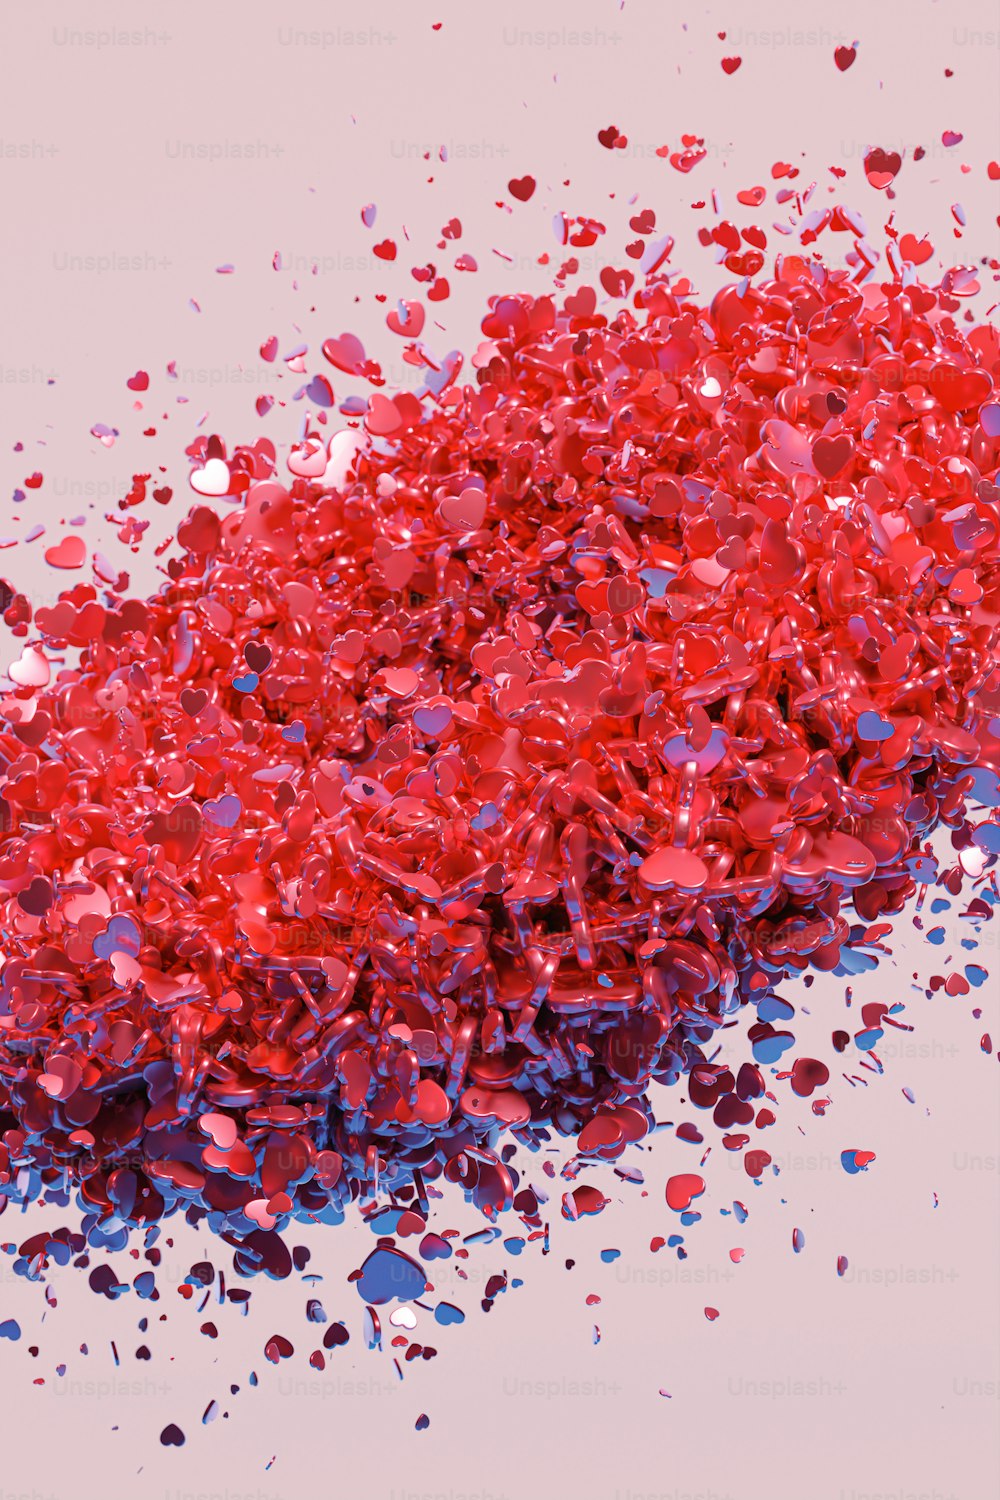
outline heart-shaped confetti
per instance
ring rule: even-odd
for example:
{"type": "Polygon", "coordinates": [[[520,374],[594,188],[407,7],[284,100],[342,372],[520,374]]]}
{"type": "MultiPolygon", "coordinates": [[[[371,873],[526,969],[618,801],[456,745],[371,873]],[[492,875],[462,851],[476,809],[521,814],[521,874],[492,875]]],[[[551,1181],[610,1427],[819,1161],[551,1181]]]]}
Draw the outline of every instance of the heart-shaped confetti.
{"type": "Polygon", "coordinates": [[[82,537],[70,534],[62,538],[59,543],[47,549],[45,553],[45,561],[56,568],[68,570],[78,569],[84,565],[87,554],[86,545],[82,537]]]}
{"type": "Polygon", "coordinates": [[[424,326],[425,314],[422,305],[417,301],[405,300],[400,302],[397,309],[390,310],[386,317],[387,325],[393,333],[411,339],[418,338],[424,326]]]}
{"type": "Polygon", "coordinates": [[[189,478],[191,486],[198,494],[208,497],[220,497],[226,495],[229,491],[231,479],[229,467],[222,458],[211,458],[200,468],[191,470],[189,478]]]}
{"type": "Polygon", "coordinates": [[[465,533],[476,531],[482,524],[486,511],[487,500],[485,492],[477,488],[467,488],[458,495],[447,496],[440,502],[439,513],[448,526],[465,533]]]}
{"type": "Polygon", "coordinates": [[[226,794],[217,799],[206,801],[202,807],[203,814],[214,826],[227,829],[235,826],[242,814],[242,806],[239,798],[232,794],[226,794]]]}
{"type": "Polygon", "coordinates": [[[812,461],[817,472],[826,479],[832,480],[842,473],[854,456],[854,442],[848,433],[828,436],[819,436],[812,444],[812,461]]]}
{"type": "Polygon", "coordinates": [[[365,362],[365,352],[361,341],[354,335],[346,333],[336,338],[327,338],[322,345],[322,352],[325,358],[338,369],[350,375],[360,374],[365,362]]]}
{"type": "Polygon", "coordinates": [[[180,695],[180,704],[185,713],[192,718],[196,718],[208,703],[208,692],[204,689],[185,688],[180,695]]]}
{"type": "Polygon", "coordinates": [[[901,155],[897,152],[887,152],[880,148],[874,148],[865,154],[864,163],[865,173],[870,184],[877,189],[884,189],[891,184],[901,167],[901,155]]]}

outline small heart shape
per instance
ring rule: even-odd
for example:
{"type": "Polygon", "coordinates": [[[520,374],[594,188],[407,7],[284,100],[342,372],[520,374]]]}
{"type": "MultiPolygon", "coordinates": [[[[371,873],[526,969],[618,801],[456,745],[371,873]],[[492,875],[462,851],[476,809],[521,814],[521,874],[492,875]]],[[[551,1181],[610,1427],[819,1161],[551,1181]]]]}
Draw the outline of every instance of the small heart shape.
{"type": "Polygon", "coordinates": [[[859,715],[857,726],[857,733],[860,738],[875,743],[881,743],[891,738],[895,732],[895,728],[893,724],[884,720],[876,710],[866,710],[859,715]]]}
{"type": "Polygon", "coordinates": [[[508,184],[508,188],[512,196],[519,201],[526,202],[531,198],[536,188],[536,181],[530,174],[517,179],[511,179],[508,184]]]}
{"type": "Polygon", "coordinates": [[[390,398],[376,392],[369,398],[368,411],[365,417],[365,426],[370,433],[377,436],[387,436],[399,429],[402,424],[398,408],[390,398]]]}
{"type": "Polygon", "coordinates": [[[93,951],[95,956],[103,960],[110,960],[115,952],[120,952],[132,957],[137,957],[141,947],[141,934],[131,919],[120,914],[112,917],[103,933],[99,933],[93,940],[93,951]]]}
{"type": "Polygon", "coordinates": [[[825,479],[832,480],[844,470],[853,458],[855,449],[853,440],[846,432],[831,436],[819,436],[812,445],[812,459],[817,472],[825,479]]]}
{"type": "Polygon", "coordinates": [[[297,477],[310,478],[319,478],[325,474],[328,462],[326,448],[323,442],[315,438],[309,438],[291,450],[287,462],[289,470],[297,477]]]}
{"type": "Polygon", "coordinates": [[[567,313],[572,317],[590,318],[595,313],[597,301],[593,287],[583,286],[564,300],[567,313]]]}
{"type": "Polygon", "coordinates": [[[742,538],[734,536],[729,538],[723,546],[716,552],[716,560],[720,566],[732,572],[739,571],[746,567],[747,557],[746,545],[742,538]]]}
{"type": "Polygon", "coordinates": [[[634,283],[634,274],[626,268],[620,270],[606,266],[600,273],[600,281],[608,295],[614,298],[625,298],[634,283]]]}
{"type": "Polygon", "coordinates": [[[185,713],[195,719],[208,703],[209,694],[206,689],[185,688],[180,695],[180,704],[185,713]]]}
{"type": "Polygon", "coordinates": [[[220,497],[226,495],[229,490],[231,477],[227,463],[222,458],[212,458],[207,461],[203,468],[191,470],[190,477],[191,486],[198,494],[208,497],[220,497]]]}
{"type": "Polygon", "coordinates": [[[881,148],[873,148],[864,157],[864,170],[869,183],[877,189],[883,189],[889,186],[900,169],[902,160],[898,152],[887,153],[881,148]]]}
{"type": "Polygon", "coordinates": [[[855,47],[838,46],[835,50],[834,56],[837,68],[841,71],[845,71],[852,65],[856,58],[857,53],[855,47]]]}
{"type": "Polygon", "coordinates": [[[215,826],[225,828],[232,828],[238,820],[242,812],[242,805],[240,799],[233,794],[225,794],[220,799],[207,801],[202,804],[202,811],[205,818],[215,826]]]}
{"type": "Polygon", "coordinates": [[[328,361],[343,372],[352,375],[360,374],[365,361],[365,352],[361,341],[353,334],[345,333],[336,338],[330,338],[324,341],[321,350],[328,361]]]}
{"type": "Polygon", "coordinates": [[[198,1128],[211,1139],[218,1148],[224,1151],[231,1149],[238,1138],[237,1122],[230,1116],[218,1112],[208,1111],[198,1117],[198,1128]]]}
{"type": "Polygon", "coordinates": [[[606,613],[608,609],[608,585],[606,581],[592,583],[586,581],[577,585],[575,595],[580,606],[592,616],[606,613]]]}
{"type": "Polygon", "coordinates": [[[400,300],[398,307],[387,314],[386,321],[389,330],[400,336],[413,339],[418,338],[424,326],[425,314],[422,304],[411,300],[400,300]]]}
{"type": "Polygon", "coordinates": [[[253,1200],[244,1206],[243,1213],[263,1230],[272,1230],[278,1220],[268,1211],[268,1201],[262,1198],[253,1200]]]}
{"type": "Polygon", "coordinates": [[[721,65],[723,70],[727,75],[731,75],[737,71],[743,62],[740,56],[725,57],[721,61],[721,65]]]}
{"type": "Polygon", "coordinates": [[[638,607],[643,603],[645,597],[642,586],[618,574],[610,581],[607,597],[609,610],[616,615],[623,615],[638,607]]]}
{"type": "Polygon", "coordinates": [[[50,668],[47,660],[40,650],[27,646],[19,658],[8,666],[7,673],[11,680],[21,687],[46,687],[50,680],[50,668]]]}
{"type": "Polygon", "coordinates": [[[19,892],[17,896],[17,902],[25,913],[32,916],[41,917],[52,906],[54,898],[51,884],[43,876],[35,876],[27,887],[19,892]]]}
{"type": "Polygon", "coordinates": [[[148,389],[149,383],[149,377],[147,372],[139,370],[131,377],[127,379],[126,384],[128,389],[137,392],[142,392],[148,389]]]}
{"type": "Polygon", "coordinates": [[[61,569],[72,570],[82,567],[86,560],[86,545],[82,537],[71,533],[62,538],[60,542],[45,551],[45,559],[50,565],[61,569]]]}
{"type": "Polygon", "coordinates": [[[487,499],[484,491],[470,486],[457,495],[446,496],[439,505],[438,512],[442,520],[452,528],[463,533],[475,532],[481,526],[486,513],[487,499]]]}
{"type": "Polygon", "coordinates": [[[305,395],[313,405],[327,409],[331,408],[334,404],[335,398],[333,389],[325,376],[321,374],[315,374],[305,388],[305,395]]]}
{"type": "Polygon", "coordinates": [[[432,739],[440,739],[453,721],[453,711],[448,703],[421,705],[413,711],[413,723],[420,732],[432,739]]]}
{"type": "Polygon", "coordinates": [[[902,258],[915,266],[925,263],[933,255],[933,244],[925,238],[918,241],[915,235],[907,233],[901,236],[899,243],[899,248],[902,258]]]}
{"type": "Polygon", "coordinates": [[[259,676],[263,675],[272,663],[272,653],[270,648],[264,641],[250,640],[244,645],[243,654],[246,661],[251,670],[259,676]]]}

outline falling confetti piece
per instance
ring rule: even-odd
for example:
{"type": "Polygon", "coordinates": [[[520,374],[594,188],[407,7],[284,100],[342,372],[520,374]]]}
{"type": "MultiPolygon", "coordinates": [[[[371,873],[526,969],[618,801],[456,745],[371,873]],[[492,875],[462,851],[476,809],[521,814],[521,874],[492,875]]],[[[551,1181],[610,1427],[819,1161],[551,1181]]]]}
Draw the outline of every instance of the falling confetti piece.
{"type": "Polygon", "coordinates": [[[534,194],[536,186],[535,179],[529,175],[509,181],[508,188],[512,196],[521,202],[527,202],[534,194]]]}
{"type": "Polygon", "coordinates": [[[74,535],[67,535],[57,544],[47,549],[45,553],[45,560],[52,566],[60,569],[71,570],[81,568],[86,561],[87,552],[85,543],[81,537],[74,535]]]}

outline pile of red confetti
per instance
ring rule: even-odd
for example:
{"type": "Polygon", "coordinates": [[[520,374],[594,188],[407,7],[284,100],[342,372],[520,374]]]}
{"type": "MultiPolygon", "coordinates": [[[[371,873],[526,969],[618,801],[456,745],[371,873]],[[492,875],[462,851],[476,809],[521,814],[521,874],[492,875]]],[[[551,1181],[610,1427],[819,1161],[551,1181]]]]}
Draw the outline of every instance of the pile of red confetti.
{"type": "MultiPolygon", "coordinates": [[[[0,1206],[68,1184],[78,1192],[91,1242],[111,1245],[179,1208],[239,1244],[239,1268],[282,1271],[289,1218],[337,1218],[353,1197],[424,1207],[430,1180],[457,1182],[490,1216],[519,1198],[503,1140],[572,1136],[581,1155],[613,1160],[650,1128],[649,1082],[678,1082],[748,1156],[766,1067],[795,1045],[774,987],[789,973],[832,969],[936,874],[927,836],[947,824],[964,872],[980,876],[1000,850],[996,805],[1000,759],[1000,512],[997,330],[958,328],[943,292],[899,281],[860,288],[846,275],[788,256],[769,282],[729,287],[701,308],[654,279],[620,310],[600,311],[595,293],[492,299],[469,385],[451,367],[425,396],[372,394],[360,426],[310,434],[289,454],[287,482],[266,439],[229,456],[217,437],[192,445],[194,489],[232,505],[224,517],[199,503],[180,527],[165,589],[142,601],[80,583],[38,613],[1,705],[3,961],[0,1013],[0,1206]],[[709,1059],[719,1029],[747,1004],[760,1008],[739,1074],[709,1059]]],[[[805,1097],[828,1081],[826,1064],[792,1052],[774,1076],[805,1097]]],[[[579,1186],[563,1203],[569,1217],[604,1206],[598,1190],[579,1186]]],[[[875,1027],[894,1003],[889,995],[864,1021],[875,1027]]],[[[15,594],[7,619],[27,620],[15,594]]]]}

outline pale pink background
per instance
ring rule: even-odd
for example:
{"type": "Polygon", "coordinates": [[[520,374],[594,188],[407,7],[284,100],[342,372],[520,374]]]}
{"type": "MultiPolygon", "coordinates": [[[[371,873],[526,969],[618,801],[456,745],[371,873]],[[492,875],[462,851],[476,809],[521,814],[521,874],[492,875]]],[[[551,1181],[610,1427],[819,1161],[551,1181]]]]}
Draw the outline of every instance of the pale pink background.
{"type": "MultiPolygon", "coordinates": [[[[860,177],[864,148],[908,149],[895,200],[899,227],[933,235],[948,263],[996,254],[998,194],[984,168],[996,156],[1000,10],[984,0],[690,7],[584,0],[572,7],[383,4],[366,10],[323,4],[4,6],[0,173],[5,227],[0,302],[4,443],[0,535],[17,536],[42,520],[48,538],[0,553],[0,571],[41,604],[61,585],[39,556],[66,517],[87,516],[86,537],[117,558],[99,523],[139,467],[166,462],[176,485],[197,419],[233,440],[255,435],[254,395],[295,389],[255,354],[272,331],[283,347],[352,329],[398,385],[410,376],[373,294],[414,295],[409,265],[454,258],[433,248],[442,224],[457,213],[480,273],[456,275],[424,338],[436,350],[473,346],[482,299],[491,291],[547,286],[537,253],[557,253],[549,221],[559,207],[619,222],[634,191],[679,241],[673,261],[710,287],[688,204],[719,187],[726,210],[780,158],[799,164],[825,203],[830,164],[849,170],[839,197],[861,208],[876,242],[888,205],[860,177]],[[654,154],[686,131],[706,137],[710,158],[684,178],[654,154]],[[530,205],[501,210],[508,178],[532,172],[540,186],[530,205]],[[140,419],[123,380],[141,366],[154,381],[140,419]],[[600,149],[595,132],[613,121],[630,139],[625,154],[600,149]],[[370,260],[371,243],[390,234],[402,248],[393,268],[370,260]],[[19,508],[6,498],[37,467],[46,485],[19,508]],[[123,430],[111,451],[88,436],[95,420],[123,430]],[[860,40],[853,69],[836,71],[834,46],[860,40]],[[965,240],[953,240],[952,203],[969,215],[965,240]],[[360,206],[378,203],[376,233],[362,229],[360,206]],[[728,78],[718,60],[736,52],[745,62],[728,78]],[[962,145],[944,150],[942,130],[962,130],[962,145]],[[164,380],[172,358],[184,379],[164,380]]],[[[465,1328],[422,1332],[443,1354],[398,1382],[388,1359],[363,1352],[357,1335],[321,1377],[305,1369],[304,1287],[255,1285],[250,1319],[214,1312],[225,1336],[211,1344],[173,1288],[193,1258],[218,1255],[206,1237],[178,1234],[158,1304],[97,1302],[75,1273],[58,1276],[55,1312],[1,1263],[0,1316],[21,1319],[22,1343],[0,1346],[3,1429],[0,1498],[183,1497],[559,1500],[986,1500],[997,1491],[998,1158],[995,1064],[977,1051],[982,1030],[997,1032],[995,984],[977,992],[988,1014],[975,1022],[968,999],[928,1003],[910,981],[937,973],[962,934],[948,916],[949,944],[933,951],[905,924],[894,965],[855,984],[855,998],[906,997],[919,1028],[866,1090],[839,1081],[826,1122],[792,1104],[767,1143],[784,1172],[758,1189],[717,1152],[707,1170],[715,1194],[684,1265],[647,1251],[651,1234],[669,1232],[662,1181],[695,1157],[665,1133],[644,1160],[649,1198],[630,1188],[600,1220],[569,1229],[554,1213],[551,1256],[473,1255],[466,1289],[449,1270],[438,1281],[470,1313],[465,1328]],[[498,1265],[527,1279],[484,1319],[474,1299],[498,1265]],[[264,1340],[284,1330],[300,1353],[278,1371],[263,1361],[264,1340]],[[868,1175],[846,1177],[838,1153],[848,1145],[878,1152],[868,1175]],[[170,1317],[150,1330],[151,1364],[133,1361],[140,1312],[170,1317]],[[157,1434],[171,1420],[189,1433],[185,1449],[161,1449],[157,1434]],[[743,1229],[716,1209],[736,1197],[752,1209],[743,1229]],[[232,1412],[207,1428],[198,1419],[213,1396],[232,1412]],[[803,1254],[790,1252],[794,1225],[807,1232],[803,1254]],[[623,1252],[613,1266],[597,1258],[611,1244],[623,1252]]],[[[367,1230],[307,1235],[331,1317],[360,1305],[342,1278],[373,1245],[367,1230]]],[[[816,985],[809,1000],[819,1056],[844,1016],[841,982],[816,985]]],[[[258,429],[287,440],[303,408],[274,411],[258,429]]],[[[32,1221],[6,1214],[0,1238],[23,1238],[32,1221]]],[[[138,587],[155,581],[150,563],[126,559],[138,587]]],[[[157,541],[171,518],[147,505],[157,541]]],[[[662,1117],[688,1113],[667,1097],[662,1117]]]]}

